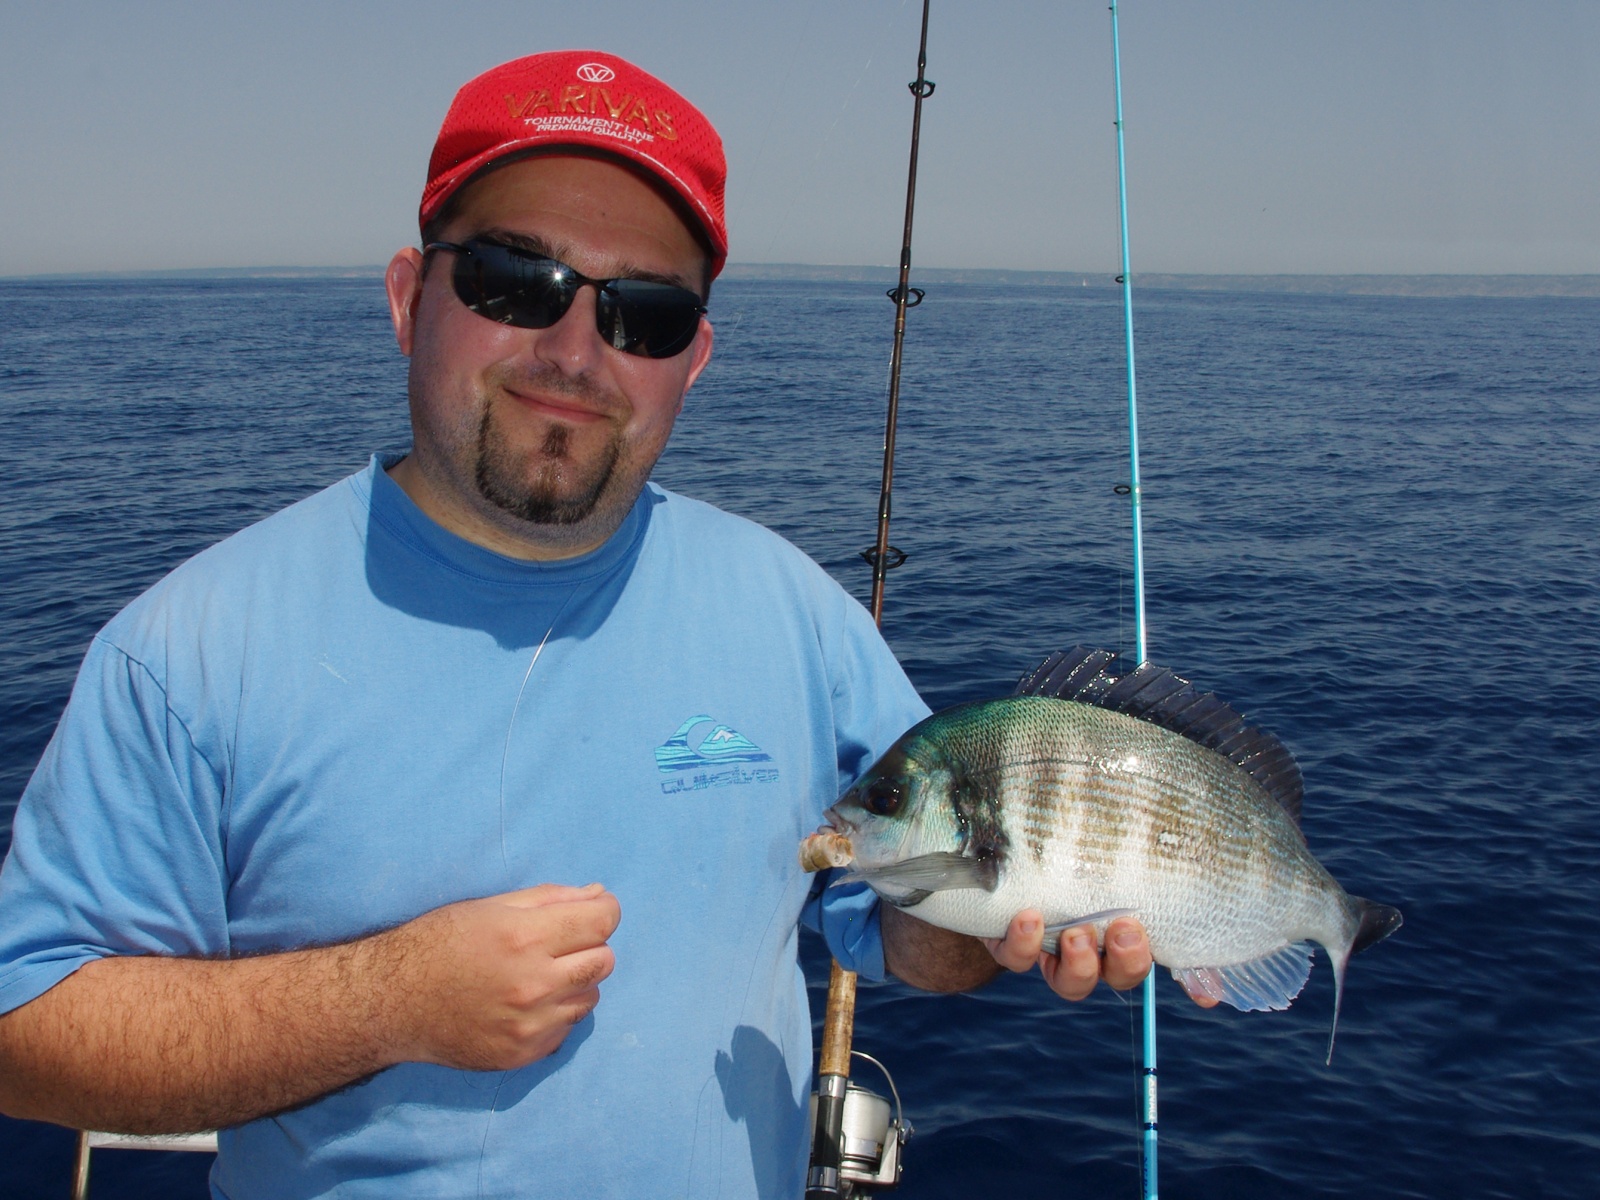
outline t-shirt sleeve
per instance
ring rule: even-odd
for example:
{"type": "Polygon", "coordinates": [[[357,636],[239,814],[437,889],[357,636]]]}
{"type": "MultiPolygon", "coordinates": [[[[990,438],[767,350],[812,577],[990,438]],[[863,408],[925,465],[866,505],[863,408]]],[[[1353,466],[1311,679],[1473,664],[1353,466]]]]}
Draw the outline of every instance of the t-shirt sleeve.
{"type": "Polygon", "coordinates": [[[14,821],[11,848],[0,875],[0,1012],[8,1012],[45,992],[83,965],[100,957],[125,954],[222,955],[228,952],[225,861],[222,840],[223,764],[211,762],[197,749],[186,726],[170,708],[165,690],[148,668],[102,638],[92,643],[61,721],[21,799],[14,821]]]}
{"type": "MultiPolygon", "coordinates": [[[[846,598],[836,677],[832,699],[838,768],[837,793],[842,793],[908,729],[930,713],[867,613],[859,604],[846,598]]],[[[865,883],[829,884],[838,872],[819,872],[802,915],[805,925],[821,933],[836,961],[875,982],[886,977],[878,913],[878,897],[865,883]]]]}
{"type": "Polygon", "coordinates": [[[867,885],[859,882],[839,884],[832,881],[843,872],[829,870],[818,873],[802,914],[802,922],[809,928],[822,934],[833,958],[846,968],[874,981],[881,981],[887,976],[879,919],[879,898],[867,885]]]}

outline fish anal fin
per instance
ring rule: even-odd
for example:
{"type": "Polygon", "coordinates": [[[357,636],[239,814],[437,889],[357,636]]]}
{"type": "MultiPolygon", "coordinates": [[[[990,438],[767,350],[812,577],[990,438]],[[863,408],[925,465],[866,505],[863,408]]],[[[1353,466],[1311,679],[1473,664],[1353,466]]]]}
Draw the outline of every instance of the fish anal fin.
{"type": "Polygon", "coordinates": [[[1244,1011],[1274,1011],[1287,1009],[1303,988],[1309,976],[1312,953],[1311,943],[1297,941],[1250,962],[1223,967],[1172,968],[1171,973],[1191,996],[1206,996],[1244,1011]]]}

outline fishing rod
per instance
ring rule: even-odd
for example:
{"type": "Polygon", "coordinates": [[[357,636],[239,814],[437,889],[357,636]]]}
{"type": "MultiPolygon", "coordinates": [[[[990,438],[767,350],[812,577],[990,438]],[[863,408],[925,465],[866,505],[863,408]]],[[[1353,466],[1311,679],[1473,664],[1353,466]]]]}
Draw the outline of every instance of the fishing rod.
{"type": "MultiPolygon", "coordinates": [[[[900,1115],[890,1124],[886,1102],[849,1082],[857,975],[832,962],[816,1091],[813,1142],[805,1194],[806,1200],[826,1200],[853,1195],[858,1188],[875,1190],[897,1185],[900,1172],[900,1147],[910,1130],[900,1115]]],[[[923,1],[916,79],[907,84],[914,98],[908,178],[898,284],[887,293],[897,309],[891,358],[876,541],[862,556],[873,569],[870,611],[880,629],[887,572],[902,564],[907,556],[888,542],[901,369],[907,310],[920,304],[926,294],[909,283],[922,102],[933,94],[936,85],[925,76],[930,0],[923,1]]]]}
{"type": "MultiPolygon", "coordinates": [[[[1142,490],[1140,477],[1134,337],[1119,36],[1116,0],[1110,0],[1111,36],[1113,54],[1121,246],[1121,272],[1117,281],[1122,284],[1127,378],[1130,476],[1127,487],[1131,508],[1136,659],[1141,666],[1148,659],[1142,536],[1142,490]]],[[[1142,1121],[1141,1154],[1141,1183],[1143,1200],[1156,1200],[1158,1121],[1157,1086],[1156,997],[1153,968],[1141,988],[1142,1036],[1142,1066],[1140,1082],[1142,1121]]]]}
{"type": "Polygon", "coordinates": [[[909,287],[912,235],[920,134],[922,101],[934,93],[935,84],[925,78],[929,0],[924,0],[918,61],[918,77],[907,85],[914,97],[914,104],[907,192],[898,284],[886,294],[897,306],[891,360],[876,543],[871,550],[863,553],[873,570],[870,610],[875,621],[881,628],[883,599],[887,572],[903,563],[906,556],[889,544],[888,537],[901,370],[907,310],[921,303],[926,294],[920,289],[909,287]]]}

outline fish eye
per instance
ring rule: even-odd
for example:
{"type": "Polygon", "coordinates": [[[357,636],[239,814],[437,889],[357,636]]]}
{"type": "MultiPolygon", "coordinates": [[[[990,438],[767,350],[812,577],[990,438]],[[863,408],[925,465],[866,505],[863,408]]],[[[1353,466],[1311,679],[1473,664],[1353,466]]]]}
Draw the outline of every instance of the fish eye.
{"type": "Polygon", "coordinates": [[[887,780],[878,780],[869,785],[862,798],[863,806],[870,812],[878,816],[893,817],[901,807],[904,799],[902,791],[897,783],[887,780]]]}

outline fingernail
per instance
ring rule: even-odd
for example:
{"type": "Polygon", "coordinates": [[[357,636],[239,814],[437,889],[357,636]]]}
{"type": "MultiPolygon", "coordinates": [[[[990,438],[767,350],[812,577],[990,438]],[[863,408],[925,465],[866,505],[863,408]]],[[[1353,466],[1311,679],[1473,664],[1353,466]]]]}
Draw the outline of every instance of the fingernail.
{"type": "Polygon", "coordinates": [[[1069,949],[1075,952],[1081,952],[1087,950],[1091,945],[1091,940],[1088,935],[1081,933],[1072,933],[1067,939],[1069,949]]]}
{"type": "Polygon", "coordinates": [[[1132,949],[1139,945],[1141,938],[1139,932],[1129,929],[1121,929],[1114,935],[1113,942],[1119,949],[1132,949]]]}
{"type": "Polygon", "coordinates": [[[1020,921],[1018,924],[1019,931],[1024,934],[1030,935],[1040,928],[1040,923],[1038,919],[1032,918],[1027,918],[1020,921]]]}

